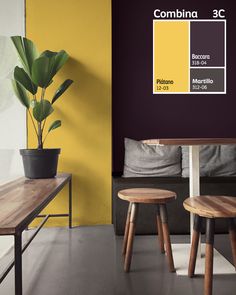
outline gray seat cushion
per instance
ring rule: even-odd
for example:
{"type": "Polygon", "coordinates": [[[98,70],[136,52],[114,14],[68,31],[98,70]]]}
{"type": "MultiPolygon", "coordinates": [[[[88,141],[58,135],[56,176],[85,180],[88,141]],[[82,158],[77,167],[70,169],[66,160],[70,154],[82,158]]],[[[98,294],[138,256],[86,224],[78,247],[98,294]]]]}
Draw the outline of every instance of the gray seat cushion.
{"type": "Polygon", "coordinates": [[[124,166],[123,177],[150,177],[161,176],[165,177],[180,176],[181,174],[181,148],[177,146],[169,146],[149,145],[145,144],[140,141],[125,138],[125,153],[124,166]]]}
{"type": "MultiPolygon", "coordinates": [[[[216,145],[218,146],[210,145],[200,146],[200,176],[236,176],[236,145],[216,145]]],[[[189,148],[185,145],[182,149],[182,177],[189,177],[189,148]]]]}

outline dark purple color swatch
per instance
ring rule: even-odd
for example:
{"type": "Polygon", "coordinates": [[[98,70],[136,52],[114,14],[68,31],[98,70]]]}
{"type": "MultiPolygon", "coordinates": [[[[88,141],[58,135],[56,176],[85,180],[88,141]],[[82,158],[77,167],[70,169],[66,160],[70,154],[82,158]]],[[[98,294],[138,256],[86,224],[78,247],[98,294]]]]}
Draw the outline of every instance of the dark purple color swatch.
{"type": "Polygon", "coordinates": [[[204,21],[196,22],[194,21],[190,23],[190,38],[191,42],[190,51],[190,62],[191,66],[220,66],[220,67],[224,66],[224,37],[225,23],[222,21],[214,21],[210,22],[204,21]],[[197,64],[199,61],[199,65],[197,64]]]}

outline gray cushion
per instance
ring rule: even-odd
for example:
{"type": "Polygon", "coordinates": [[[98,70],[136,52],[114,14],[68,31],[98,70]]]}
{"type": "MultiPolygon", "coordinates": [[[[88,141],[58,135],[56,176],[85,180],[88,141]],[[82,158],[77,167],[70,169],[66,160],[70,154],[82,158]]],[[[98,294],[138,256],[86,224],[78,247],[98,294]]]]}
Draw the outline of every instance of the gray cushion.
{"type": "Polygon", "coordinates": [[[177,146],[169,146],[149,145],[145,144],[140,141],[136,141],[131,139],[125,138],[125,155],[123,177],[143,177],[166,176],[181,176],[181,148],[177,146]]]}
{"type": "MultiPolygon", "coordinates": [[[[210,145],[204,145],[200,147],[200,176],[236,176],[236,145],[216,145],[218,146],[210,145]]],[[[182,149],[182,177],[189,177],[189,147],[185,146],[182,149]]]]}

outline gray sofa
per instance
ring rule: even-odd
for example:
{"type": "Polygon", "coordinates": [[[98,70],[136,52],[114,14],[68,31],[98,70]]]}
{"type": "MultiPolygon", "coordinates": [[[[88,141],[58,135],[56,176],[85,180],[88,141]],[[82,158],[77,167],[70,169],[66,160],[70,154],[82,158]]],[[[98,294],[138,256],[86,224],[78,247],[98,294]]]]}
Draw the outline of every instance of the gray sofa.
{"type": "MultiPolygon", "coordinates": [[[[168,204],[169,225],[171,234],[188,234],[190,230],[189,223],[189,213],[185,211],[182,204],[189,194],[189,179],[181,177],[137,177],[125,178],[120,175],[122,174],[114,174],[112,180],[112,222],[114,226],[115,233],[118,235],[123,235],[124,231],[127,210],[128,206],[127,202],[120,200],[117,196],[118,191],[122,189],[134,187],[146,187],[161,188],[175,191],[177,194],[177,200],[168,204]]],[[[224,195],[236,196],[236,177],[201,177],[201,194],[224,195]]],[[[137,222],[136,233],[139,234],[156,234],[155,205],[141,205],[139,211],[137,222]]],[[[223,233],[227,231],[227,225],[225,220],[216,220],[216,233],[223,233]]]]}
{"type": "MultiPolygon", "coordinates": [[[[189,223],[189,213],[184,210],[183,206],[183,202],[189,195],[189,162],[188,147],[170,146],[150,146],[140,141],[125,138],[125,149],[123,178],[121,173],[113,174],[112,211],[112,219],[114,226],[116,235],[122,235],[124,231],[127,207],[127,202],[120,200],[117,196],[118,191],[126,188],[143,187],[160,188],[175,191],[177,194],[177,200],[168,204],[169,221],[170,231],[173,234],[186,234],[190,232],[189,223]]],[[[200,190],[202,195],[206,194],[213,195],[225,195],[236,196],[236,145],[222,146],[200,146],[200,171],[201,175],[200,184],[200,190]]],[[[152,234],[156,233],[155,211],[155,205],[141,205],[139,212],[136,232],[139,234],[152,234]]],[[[227,228],[224,220],[217,220],[216,225],[216,232],[225,232],[227,228]]]]}

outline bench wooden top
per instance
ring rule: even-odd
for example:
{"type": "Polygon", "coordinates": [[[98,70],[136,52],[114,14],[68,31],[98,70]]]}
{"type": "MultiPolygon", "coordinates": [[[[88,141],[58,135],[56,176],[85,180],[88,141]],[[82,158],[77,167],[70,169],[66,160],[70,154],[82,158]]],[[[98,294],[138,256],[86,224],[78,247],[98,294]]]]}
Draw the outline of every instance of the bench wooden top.
{"type": "Polygon", "coordinates": [[[128,189],[122,190],[118,192],[118,196],[119,198],[130,202],[139,203],[166,203],[176,199],[176,193],[171,191],[159,189],[151,188],[130,188],[132,189],[128,189]]]}
{"type": "Polygon", "coordinates": [[[236,144],[236,138],[169,138],[166,139],[152,139],[142,140],[142,142],[148,144],[152,145],[156,145],[160,144],[161,145],[178,145],[182,146],[187,145],[219,145],[236,144]]]}
{"type": "Polygon", "coordinates": [[[24,177],[18,179],[9,183],[0,186],[0,235],[13,234],[19,230],[23,230],[49,203],[57,194],[71,178],[71,174],[63,173],[59,173],[55,178],[47,179],[28,179],[24,177]]]}
{"type": "Polygon", "coordinates": [[[183,204],[185,209],[193,213],[203,217],[212,218],[231,218],[236,217],[236,197],[224,196],[209,196],[205,195],[207,196],[202,196],[192,197],[185,200],[183,204]]]}

